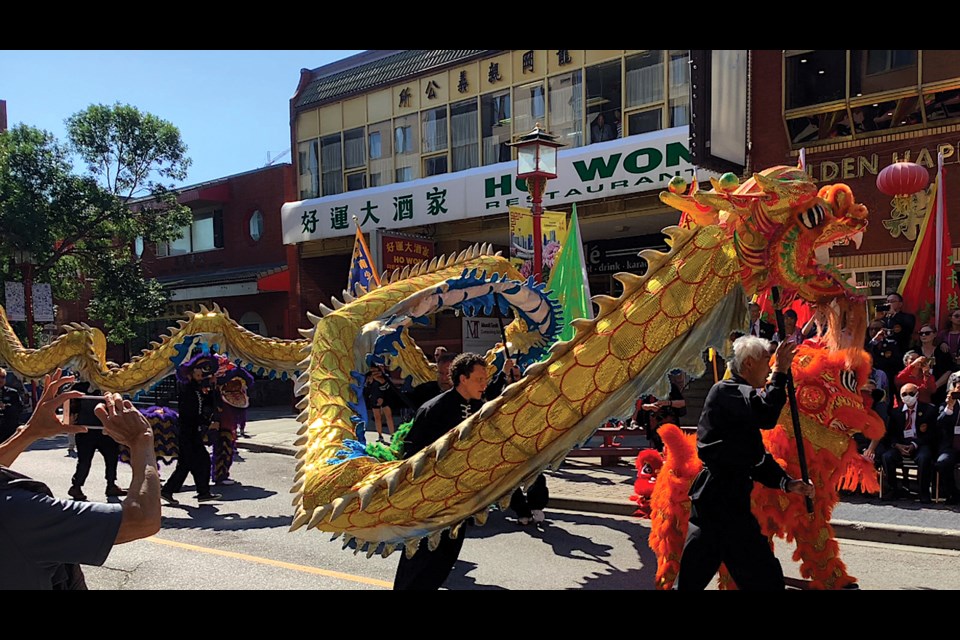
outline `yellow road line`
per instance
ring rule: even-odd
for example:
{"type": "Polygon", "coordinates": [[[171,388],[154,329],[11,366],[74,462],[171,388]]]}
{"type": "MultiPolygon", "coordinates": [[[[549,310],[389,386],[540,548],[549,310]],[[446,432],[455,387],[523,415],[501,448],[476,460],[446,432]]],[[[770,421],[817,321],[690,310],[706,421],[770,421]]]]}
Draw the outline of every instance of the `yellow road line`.
{"type": "Polygon", "coordinates": [[[317,575],[345,580],[380,587],[392,588],[392,583],[381,580],[307,566],[295,564],[239,553],[177,542],[155,537],[149,537],[144,540],[157,544],[225,557],[317,575]]]}

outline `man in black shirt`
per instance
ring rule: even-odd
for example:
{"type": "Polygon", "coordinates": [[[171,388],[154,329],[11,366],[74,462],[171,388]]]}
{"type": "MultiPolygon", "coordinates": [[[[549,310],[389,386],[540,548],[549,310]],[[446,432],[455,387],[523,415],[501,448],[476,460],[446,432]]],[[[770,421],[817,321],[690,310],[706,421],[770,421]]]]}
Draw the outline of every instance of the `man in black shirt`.
{"type": "Polygon", "coordinates": [[[898,344],[901,353],[905,353],[909,350],[916,322],[915,315],[902,311],[903,297],[898,292],[890,292],[887,296],[886,303],[887,309],[878,309],[879,318],[898,344]]]}
{"type": "Polygon", "coordinates": [[[0,368],[0,442],[2,442],[14,434],[20,423],[20,419],[23,408],[22,400],[18,391],[14,388],[7,385],[7,372],[5,368],[0,368]]]}
{"type": "Polygon", "coordinates": [[[757,391],[764,386],[770,372],[770,341],[753,336],[743,336],[733,343],[734,354],[729,364],[733,378],[717,382],[709,392],[702,411],[697,434],[697,450],[704,467],[694,480],[689,493],[692,503],[688,533],[674,590],[703,590],[724,563],[740,590],[777,590],[785,587],[782,569],[750,508],[750,497],[755,480],[769,487],[810,497],[814,491],[813,486],[800,480],[791,479],[766,450],[761,437],[761,430],[775,427],[786,400],[785,383],[797,347],[792,341],[781,342],[776,350],[773,376],[763,395],[757,391]]]}
{"type": "MultiPolygon", "coordinates": [[[[422,405],[415,415],[410,431],[404,443],[403,459],[410,458],[479,410],[483,404],[483,396],[488,384],[487,365],[483,357],[474,353],[464,353],[457,356],[450,365],[450,374],[455,386],[422,405]]],[[[411,558],[403,554],[398,565],[393,588],[397,590],[436,590],[443,584],[458,558],[466,531],[466,523],[464,521],[456,538],[450,538],[448,530],[444,531],[436,548],[430,552],[426,539],[421,540],[416,554],[411,558]]]]}

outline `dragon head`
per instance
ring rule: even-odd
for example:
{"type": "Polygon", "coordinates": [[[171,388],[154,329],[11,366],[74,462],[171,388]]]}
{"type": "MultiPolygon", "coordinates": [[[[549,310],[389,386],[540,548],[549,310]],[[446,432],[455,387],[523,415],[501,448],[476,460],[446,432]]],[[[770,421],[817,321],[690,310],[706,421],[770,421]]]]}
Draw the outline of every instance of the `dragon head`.
{"type": "Polygon", "coordinates": [[[660,197],[663,202],[683,212],[698,225],[721,224],[732,235],[741,266],[743,283],[748,296],[777,285],[780,289],[782,304],[786,305],[799,297],[811,303],[843,298],[861,301],[863,297],[828,260],[830,247],[853,241],[858,247],[867,223],[867,208],[856,202],[849,187],[841,183],[818,188],[804,170],[796,167],[776,166],[755,174],[741,185],[735,174],[725,174],[719,179],[711,178],[713,191],[692,190],[688,195],[682,178],[670,183],[670,191],[661,193],[660,197]]]}
{"type": "Polygon", "coordinates": [[[870,355],[861,349],[832,350],[821,347],[803,344],[798,347],[792,370],[796,386],[796,396],[804,437],[819,448],[827,448],[839,458],[852,444],[852,436],[859,432],[869,439],[881,438],[886,430],[881,419],[871,408],[869,392],[862,391],[868,382],[871,365],[870,355]]]}

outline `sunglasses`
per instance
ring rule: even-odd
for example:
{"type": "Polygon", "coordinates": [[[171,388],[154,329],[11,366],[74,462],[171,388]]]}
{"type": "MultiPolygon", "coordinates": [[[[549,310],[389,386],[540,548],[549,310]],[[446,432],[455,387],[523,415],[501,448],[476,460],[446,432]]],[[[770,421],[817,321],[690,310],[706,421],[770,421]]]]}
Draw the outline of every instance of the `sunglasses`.
{"type": "Polygon", "coordinates": [[[917,392],[902,392],[900,397],[912,397],[917,395],[917,392]]]}
{"type": "Polygon", "coordinates": [[[919,332],[919,336],[934,335],[935,332],[931,331],[923,331],[919,332]]]}

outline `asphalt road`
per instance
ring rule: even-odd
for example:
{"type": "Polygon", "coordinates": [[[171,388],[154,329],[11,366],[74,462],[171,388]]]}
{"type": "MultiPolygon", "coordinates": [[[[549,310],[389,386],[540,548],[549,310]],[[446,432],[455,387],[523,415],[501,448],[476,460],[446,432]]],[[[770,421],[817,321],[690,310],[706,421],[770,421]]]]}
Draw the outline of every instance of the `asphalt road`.
{"type": "MultiPolygon", "coordinates": [[[[384,558],[355,554],[317,530],[287,532],[292,515],[291,493],[294,459],[274,453],[242,451],[232,474],[241,484],[220,488],[225,500],[198,506],[189,483],[180,495],[181,507],[164,507],[163,528],[155,537],[115,547],[104,566],[84,569],[92,589],[119,590],[194,590],[389,589],[400,553],[384,558]]],[[[653,589],[656,559],[647,544],[648,522],[627,516],[552,510],[548,506],[548,522],[541,528],[521,527],[508,515],[494,511],[485,526],[470,528],[460,559],[446,585],[452,589],[553,589],[653,589]]],[[[841,541],[841,556],[864,589],[960,589],[960,552],[855,541],[841,541]]],[[[65,455],[65,442],[53,440],[39,443],[21,456],[13,467],[48,483],[57,495],[65,495],[76,460],[65,455]]],[[[103,488],[102,461],[97,457],[84,489],[90,499],[101,499],[103,488]]],[[[787,575],[800,578],[788,544],[776,545],[787,575]]],[[[129,468],[121,465],[119,482],[124,487],[129,480],[129,468]]]]}

